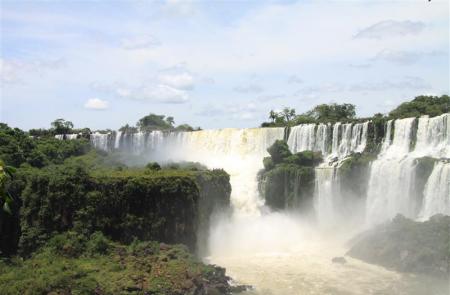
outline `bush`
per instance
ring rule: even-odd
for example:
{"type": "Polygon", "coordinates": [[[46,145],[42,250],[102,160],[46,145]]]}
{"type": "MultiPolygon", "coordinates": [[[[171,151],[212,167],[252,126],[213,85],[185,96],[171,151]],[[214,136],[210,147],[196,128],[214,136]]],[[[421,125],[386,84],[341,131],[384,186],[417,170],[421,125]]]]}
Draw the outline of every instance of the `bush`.
{"type": "Polygon", "coordinates": [[[280,163],[282,162],[288,157],[292,155],[286,142],[287,141],[281,140],[276,140],[274,144],[267,149],[267,150],[270,155],[272,160],[275,165],[280,163]]]}

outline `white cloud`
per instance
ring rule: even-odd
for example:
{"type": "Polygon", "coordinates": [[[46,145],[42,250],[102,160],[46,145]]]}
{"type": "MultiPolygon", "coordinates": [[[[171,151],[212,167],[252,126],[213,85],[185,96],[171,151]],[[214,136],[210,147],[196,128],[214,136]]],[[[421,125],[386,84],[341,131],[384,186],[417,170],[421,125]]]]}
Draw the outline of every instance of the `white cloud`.
{"type": "Polygon", "coordinates": [[[356,39],[360,38],[377,39],[381,39],[389,37],[396,37],[408,35],[416,35],[423,31],[425,27],[425,23],[418,21],[412,21],[408,20],[404,21],[386,20],[374,24],[358,32],[354,37],[356,39]]]}
{"type": "Polygon", "coordinates": [[[157,77],[159,83],[170,86],[174,88],[185,90],[190,90],[194,89],[194,85],[195,81],[194,75],[185,69],[183,65],[179,65],[174,67],[165,69],[160,71],[157,77]]]}
{"type": "Polygon", "coordinates": [[[88,99],[88,100],[84,105],[85,108],[88,109],[99,110],[103,110],[107,109],[109,104],[108,103],[107,101],[99,99],[100,98],[90,98],[92,99],[88,99]]]}
{"type": "Polygon", "coordinates": [[[121,44],[122,48],[130,50],[141,49],[145,49],[150,48],[161,45],[161,43],[157,38],[152,35],[142,35],[140,36],[134,36],[129,38],[125,38],[121,40],[121,44]]]}

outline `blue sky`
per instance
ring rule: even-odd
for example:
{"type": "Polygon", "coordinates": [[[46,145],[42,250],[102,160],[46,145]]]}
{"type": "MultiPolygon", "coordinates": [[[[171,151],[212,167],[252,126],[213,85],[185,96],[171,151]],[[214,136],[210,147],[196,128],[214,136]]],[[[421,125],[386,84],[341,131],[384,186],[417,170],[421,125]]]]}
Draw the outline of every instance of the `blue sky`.
{"type": "Polygon", "coordinates": [[[241,127],[255,127],[265,120],[270,110],[289,106],[301,113],[320,103],[356,103],[358,116],[368,116],[378,112],[386,112],[402,102],[421,94],[449,94],[449,1],[192,1],[172,1],[1,1],[1,53],[0,66],[1,98],[0,121],[25,129],[47,127],[56,117],[70,120],[78,127],[90,127],[94,129],[117,128],[127,123],[133,124],[149,112],[174,116],[177,124],[186,123],[204,128],[241,127]]]}

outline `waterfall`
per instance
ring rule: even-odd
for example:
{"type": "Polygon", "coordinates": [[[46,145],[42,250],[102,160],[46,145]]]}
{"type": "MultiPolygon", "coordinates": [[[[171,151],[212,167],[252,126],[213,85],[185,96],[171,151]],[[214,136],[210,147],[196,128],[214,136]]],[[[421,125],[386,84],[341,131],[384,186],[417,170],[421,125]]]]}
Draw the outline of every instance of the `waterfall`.
{"type": "Polygon", "coordinates": [[[230,179],[233,189],[231,197],[232,206],[239,212],[252,215],[257,214],[264,201],[258,197],[256,176],[259,170],[263,168],[262,159],[268,155],[267,150],[276,140],[284,138],[284,128],[230,129],[193,131],[189,132],[164,132],[160,131],[127,133],[116,132],[114,139],[111,134],[95,133],[91,134],[91,141],[94,147],[101,150],[109,151],[115,149],[136,155],[145,156],[142,161],[156,160],[161,162],[168,161],[187,161],[198,162],[205,165],[209,168],[224,168],[230,175],[230,179]]]}
{"type": "Polygon", "coordinates": [[[288,144],[292,152],[299,152],[309,150],[322,152],[325,159],[324,163],[315,169],[315,182],[314,205],[319,225],[327,227],[333,225],[340,219],[341,215],[340,208],[342,201],[338,168],[342,160],[354,152],[362,152],[366,149],[368,132],[369,122],[353,124],[349,123],[343,124],[338,122],[331,128],[330,124],[304,124],[292,127],[288,140],[288,144]]]}
{"type": "Polygon", "coordinates": [[[341,202],[340,185],[338,175],[338,169],[330,168],[324,168],[320,167],[315,170],[315,193],[314,204],[319,225],[323,227],[328,227],[338,222],[340,218],[339,209],[341,202]]]}
{"type": "MultiPolygon", "coordinates": [[[[411,198],[414,179],[414,159],[406,156],[409,153],[412,137],[414,118],[408,118],[406,119],[396,120],[394,124],[394,137],[391,143],[389,136],[384,141],[384,149],[380,154],[377,160],[372,163],[371,167],[366,206],[366,220],[369,225],[380,223],[400,213],[408,217],[413,217],[415,208],[414,200],[411,198]]],[[[391,134],[392,123],[388,122],[387,137],[391,134]]]]}
{"type": "Polygon", "coordinates": [[[165,150],[159,152],[162,156],[164,151],[167,159],[199,162],[210,168],[224,168],[230,175],[230,181],[232,186],[231,203],[238,214],[253,215],[258,215],[264,202],[258,195],[256,176],[259,170],[263,168],[262,161],[263,157],[268,155],[267,150],[276,140],[283,139],[284,135],[284,128],[256,128],[254,129],[231,129],[209,130],[173,133],[165,139],[166,143],[160,146],[165,150]]]}
{"type": "Polygon", "coordinates": [[[90,139],[92,144],[94,147],[94,148],[105,151],[109,151],[110,150],[109,143],[110,140],[109,139],[111,135],[110,133],[105,133],[95,132],[90,135],[90,139]]]}
{"type": "Polygon", "coordinates": [[[367,139],[369,122],[353,124],[342,124],[338,122],[331,128],[330,124],[303,124],[292,127],[288,140],[288,146],[293,153],[309,150],[312,151],[320,151],[325,158],[336,158],[341,159],[349,155],[354,152],[363,152],[367,143],[367,139]],[[332,139],[330,144],[328,139],[332,139]]]}
{"type": "Polygon", "coordinates": [[[432,156],[437,158],[442,157],[450,158],[450,114],[443,114],[445,115],[438,116],[431,118],[424,116],[419,119],[416,144],[415,149],[415,153],[419,155],[426,156],[432,156]]]}
{"type": "Polygon", "coordinates": [[[450,204],[448,164],[440,162],[435,165],[431,174],[426,182],[423,194],[424,198],[423,202],[418,203],[416,189],[416,159],[427,156],[437,158],[450,157],[450,113],[431,118],[424,116],[418,119],[414,150],[410,150],[414,142],[413,129],[415,118],[402,119],[388,122],[386,134],[381,151],[376,161],[372,163],[370,176],[366,212],[366,222],[370,225],[382,222],[393,217],[399,213],[411,218],[427,218],[436,213],[448,213],[448,202],[450,204]]]}
{"type": "Polygon", "coordinates": [[[425,220],[437,213],[443,214],[450,215],[450,163],[439,162],[436,163],[430,176],[425,186],[424,193],[424,200],[422,210],[420,214],[421,219],[425,220]]]}
{"type": "MultiPolygon", "coordinates": [[[[417,185],[417,159],[427,156],[438,159],[450,157],[450,113],[439,116],[391,120],[386,123],[386,131],[378,157],[370,166],[365,212],[367,225],[372,225],[385,221],[399,213],[412,218],[426,218],[435,213],[448,213],[450,200],[448,189],[448,162],[441,160],[436,163],[428,179],[424,179],[419,189],[417,185]],[[423,190],[423,197],[417,197],[423,190]]],[[[144,157],[141,162],[145,163],[151,160],[162,161],[191,161],[203,164],[210,168],[224,168],[229,174],[233,190],[231,200],[235,212],[257,216],[264,201],[258,196],[256,174],[263,167],[262,158],[268,155],[266,150],[275,140],[284,138],[284,128],[270,128],[236,129],[228,129],[195,131],[191,132],[173,132],[159,131],[130,133],[126,132],[91,133],[91,141],[94,147],[106,151],[117,150],[144,157]]],[[[343,216],[339,209],[346,196],[341,193],[340,180],[338,168],[344,159],[353,153],[363,152],[367,146],[369,122],[364,123],[304,124],[292,127],[287,141],[290,149],[293,153],[309,150],[322,152],[325,160],[316,170],[314,205],[320,224],[332,224],[343,216]]]]}

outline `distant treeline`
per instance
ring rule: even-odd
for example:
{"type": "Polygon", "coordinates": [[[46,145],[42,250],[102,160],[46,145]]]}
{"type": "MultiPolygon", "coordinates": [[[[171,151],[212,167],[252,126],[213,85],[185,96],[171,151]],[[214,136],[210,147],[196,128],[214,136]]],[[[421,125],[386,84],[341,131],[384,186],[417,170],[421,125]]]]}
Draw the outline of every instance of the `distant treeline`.
{"type": "Polygon", "coordinates": [[[346,103],[342,104],[322,104],[318,105],[311,110],[301,114],[297,115],[295,109],[286,107],[281,111],[277,112],[272,109],[269,113],[269,122],[263,122],[260,127],[286,127],[310,123],[324,123],[347,122],[366,120],[373,120],[377,121],[413,117],[418,117],[423,115],[436,116],[450,112],[450,98],[448,95],[436,96],[427,96],[424,95],[415,97],[412,101],[403,103],[386,115],[379,113],[370,118],[357,118],[355,105],[346,103]]]}

